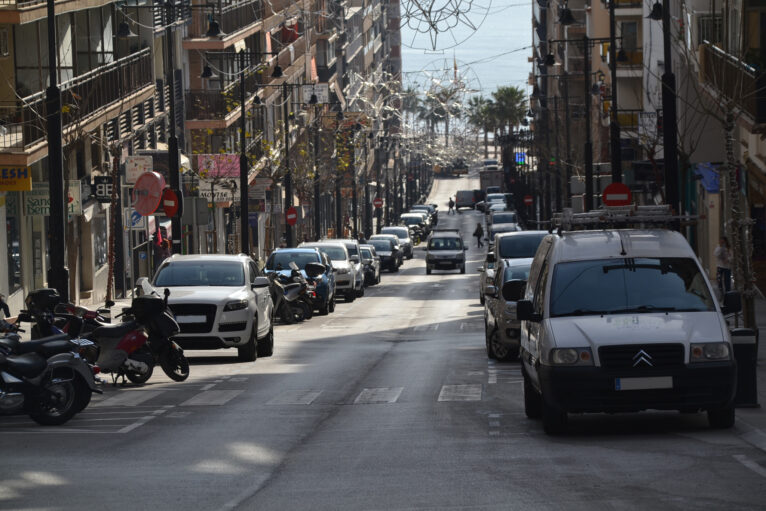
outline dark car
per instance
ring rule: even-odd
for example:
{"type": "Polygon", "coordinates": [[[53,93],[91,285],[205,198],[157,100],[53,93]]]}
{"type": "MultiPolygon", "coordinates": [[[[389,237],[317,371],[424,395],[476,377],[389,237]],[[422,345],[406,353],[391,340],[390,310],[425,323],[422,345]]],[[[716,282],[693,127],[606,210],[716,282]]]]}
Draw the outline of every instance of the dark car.
{"type": "Polygon", "coordinates": [[[459,229],[444,229],[442,230],[435,230],[429,238],[427,246],[426,259],[426,274],[431,274],[434,269],[459,269],[461,274],[465,274],[465,252],[468,248],[464,245],[459,229]]]}
{"type": "Polygon", "coordinates": [[[399,256],[396,252],[393,240],[385,238],[376,238],[374,237],[367,241],[369,245],[373,246],[380,259],[380,269],[387,269],[392,272],[398,272],[399,266],[399,256]]]}
{"type": "Polygon", "coordinates": [[[291,271],[290,262],[294,262],[298,267],[305,278],[308,278],[305,269],[307,263],[322,263],[325,267],[325,273],[312,279],[315,283],[317,296],[316,305],[319,313],[323,315],[333,311],[335,307],[335,274],[327,256],[315,248],[281,248],[274,251],[266,261],[265,268],[266,273],[277,271],[289,275],[291,271]]]}
{"type": "Polygon", "coordinates": [[[373,245],[367,244],[361,244],[360,249],[365,279],[365,285],[372,286],[380,283],[381,275],[381,260],[376,251],[373,245]]]}
{"type": "Polygon", "coordinates": [[[458,210],[462,208],[469,208],[473,209],[478,201],[474,190],[458,190],[455,196],[455,203],[456,201],[455,209],[458,210]]]}

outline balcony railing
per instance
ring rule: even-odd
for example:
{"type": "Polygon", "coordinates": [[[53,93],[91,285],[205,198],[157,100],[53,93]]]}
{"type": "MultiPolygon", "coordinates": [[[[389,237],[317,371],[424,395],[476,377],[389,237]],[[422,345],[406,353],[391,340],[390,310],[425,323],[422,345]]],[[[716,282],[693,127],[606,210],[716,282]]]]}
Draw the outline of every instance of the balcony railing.
{"type": "Polygon", "coordinates": [[[263,20],[264,15],[263,0],[241,0],[237,1],[222,2],[220,9],[216,7],[211,8],[209,12],[205,13],[201,12],[195,12],[189,30],[189,37],[194,38],[205,37],[209,27],[209,14],[219,23],[221,31],[226,34],[230,34],[238,31],[243,28],[263,20]]]}
{"type": "Polygon", "coordinates": [[[623,61],[617,60],[617,68],[628,68],[643,67],[643,52],[641,48],[629,49],[623,48],[624,53],[626,58],[627,59],[623,61]]]}
{"type": "Polygon", "coordinates": [[[639,109],[617,109],[617,118],[620,128],[626,130],[638,130],[641,116],[643,110],[639,109]]]}
{"type": "MultiPolygon", "coordinates": [[[[223,90],[187,90],[185,101],[187,112],[187,120],[223,120],[235,110],[239,108],[240,88],[240,83],[238,79],[223,90]]],[[[253,94],[259,85],[265,82],[262,74],[252,73],[245,77],[245,90],[248,100],[253,94]]]]}
{"type": "Polygon", "coordinates": [[[759,72],[741,60],[710,44],[703,44],[700,48],[700,56],[701,66],[700,73],[704,81],[726,99],[736,104],[755,119],[755,123],[766,123],[766,77],[763,72],[759,72]]]}
{"type": "MultiPolygon", "coordinates": [[[[118,102],[141,88],[152,85],[152,59],[150,47],[79,76],[60,85],[62,100],[62,124],[65,131],[75,123],[82,122],[101,108],[118,102]]],[[[47,122],[47,110],[44,91],[13,102],[0,102],[0,124],[4,129],[0,131],[0,149],[24,148],[44,140],[46,136],[47,122]]]]}

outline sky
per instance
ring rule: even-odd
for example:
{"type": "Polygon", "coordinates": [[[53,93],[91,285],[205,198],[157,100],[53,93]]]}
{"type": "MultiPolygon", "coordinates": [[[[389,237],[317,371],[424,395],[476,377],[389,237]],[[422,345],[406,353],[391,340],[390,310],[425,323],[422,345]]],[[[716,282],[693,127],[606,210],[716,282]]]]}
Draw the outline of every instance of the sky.
{"type": "Polygon", "coordinates": [[[459,6],[460,15],[456,14],[455,9],[442,11],[436,21],[439,28],[435,38],[437,50],[432,50],[435,32],[426,30],[423,15],[415,10],[415,4],[406,0],[402,4],[402,53],[405,88],[408,83],[424,90],[429,80],[454,76],[454,64],[457,63],[459,74],[464,77],[470,95],[481,94],[488,98],[498,86],[513,85],[527,89],[526,85],[531,66],[526,59],[531,55],[532,33],[532,1],[506,0],[478,0],[474,1],[458,0],[432,0],[432,5],[438,8],[444,6],[459,6]]]}

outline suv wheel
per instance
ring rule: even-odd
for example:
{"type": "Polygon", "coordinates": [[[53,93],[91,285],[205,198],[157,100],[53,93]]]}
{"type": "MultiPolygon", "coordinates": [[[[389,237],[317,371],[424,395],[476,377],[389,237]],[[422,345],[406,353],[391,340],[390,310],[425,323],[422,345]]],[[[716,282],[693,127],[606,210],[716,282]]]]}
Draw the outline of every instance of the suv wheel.
{"type": "Polygon", "coordinates": [[[345,295],[345,301],[348,302],[353,302],[356,298],[356,291],[354,290],[350,290],[352,291],[348,291],[345,295]]]}
{"type": "Polygon", "coordinates": [[[461,274],[465,274],[466,273],[465,264],[462,264],[460,268],[460,272],[461,274]]]}
{"type": "Polygon", "coordinates": [[[486,319],[485,320],[484,325],[485,341],[487,356],[490,359],[494,359],[496,358],[491,346],[491,334],[489,334],[486,319]]]}
{"type": "Polygon", "coordinates": [[[432,271],[431,267],[427,265],[426,268],[426,274],[429,275],[433,272],[432,271]]]}
{"type": "Polygon", "coordinates": [[[250,338],[246,344],[237,348],[238,352],[238,360],[241,362],[252,362],[257,360],[257,326],[255,322],[253,322],[250,338]]]}
{"type": "Polygon", "coordinates": [[[257,357],[269,357],[273,355],[274,344],[274,340],[273,325],[269,331],[267,335],[257,343],[257,357]]]}

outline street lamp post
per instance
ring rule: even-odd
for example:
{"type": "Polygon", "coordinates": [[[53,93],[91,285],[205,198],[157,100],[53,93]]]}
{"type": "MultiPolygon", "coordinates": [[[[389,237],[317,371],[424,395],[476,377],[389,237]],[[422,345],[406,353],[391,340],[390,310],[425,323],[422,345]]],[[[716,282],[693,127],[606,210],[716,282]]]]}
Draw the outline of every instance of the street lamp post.
{"type": "Polygon", "coordinates": [[[46,107],[48,139],[49,179],[50,212],[49,217],[50,240],[49,244],[50,264],[48,279],[50,286],[57,289],[63,301],[69,301],[69,273],[66,264],[66,246],[65,233],[68,214],[67,203],[64,199],[65,187],[63,175],[63,154],[61,100],[61,93],[58,85],[55,4],[54,0],[47,0],[47,13],[49,76],[50,84],[46,91],[46,107]]]}
{"type": "MultiPolygon", "coordinates": [[[[175,46],[173,32],[174,7],[172,2],[168,1],[165,5],[166,9],[165,37],[167,50],[168,70],[167,81],[170,92],[170,106],[170,130],[168,140],[168,168],[170,188],[174,190],[180,190],[180,160],[178,142],[176,131],[175,79],[175,66],[174,62],[175,46]]],[[[173,248],[173,253],[181,253],[182,233],[181,218],[177,215],[171,218],[171,228],[173,248]]]]}
{"type": "Polygon", "coordinates": [[[649,17],[653,20],[662,20],[664,60],[664,72],[661,78],[662,82],[662,116],[664,175],[665,185],[665,201],[675,211],[680,213],[678,175],[677,134],[676,93],[675,78],[672,67],[672,52],[670,32],[671,28],[670,19],[670,1],[662,0],[662,5],[655,3],[649,17]]]}
{"type": "Polygon", "coordinates": [[[619,120],[617,109],[617,96],[618,92],[617,71],[616,31],[615,14],[615,5],[617,0],[609,0],[609,22],[610,26],[609,45],[610,72],[611,78],[611,105],[610,128],[611,156],[611,166],[612,182],[617,183],[622,182],[621,148],[619,120]]]}

